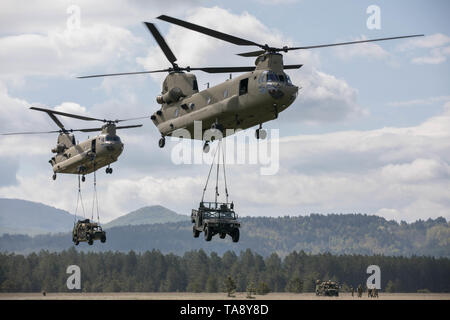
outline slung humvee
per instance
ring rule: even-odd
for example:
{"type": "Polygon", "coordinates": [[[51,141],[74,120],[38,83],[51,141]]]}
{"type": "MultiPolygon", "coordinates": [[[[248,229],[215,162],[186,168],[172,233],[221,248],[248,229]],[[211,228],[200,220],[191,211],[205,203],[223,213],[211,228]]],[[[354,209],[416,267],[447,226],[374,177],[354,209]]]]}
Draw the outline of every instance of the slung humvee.
{"type": "Polygon", "coordinates": [[[240,232],[239,234],[240,223],[237,216],[234,211],[234,203],[201,202],[198,210],[193,209],[191,215],[191,222],[194,223],[193,228],[193,235],[195,238],[199,237],[200,232],[204,232],[205,241],[210,241],[214,235],[219,234],[221,239],[225,238],[227,234],[231,236],[234,243],[239,241],[240,232]]]}
{"type": "Polygon", "coordinates": [[[94,240],[99,240],[103,243],[106,242],[106,232],[102,230],[101,226],[98,223],[92,222],[88,219],[83,220],[78,220],[73,229],[73,241],[77,246],[81,242],[88,242],[89,245],[92,245],[94,240]]]}

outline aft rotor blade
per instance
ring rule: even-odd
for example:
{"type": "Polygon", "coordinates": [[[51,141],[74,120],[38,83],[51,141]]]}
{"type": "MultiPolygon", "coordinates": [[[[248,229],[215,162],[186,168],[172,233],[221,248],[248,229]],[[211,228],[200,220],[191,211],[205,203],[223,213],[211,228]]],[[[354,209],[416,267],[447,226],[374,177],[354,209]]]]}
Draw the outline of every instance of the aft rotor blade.
{"type": "Polygon", "coordinates": [[[153,36],[163,52],[171,64],[174,65],[177,59],[171,50],[163,37],[154,24],[146,22],[144,22],[144,23],[153,36]]]}
{"type": "Polygon", "coordinates": [[[34,107],[29,108],[33,110],[42,111],[48,113],[49,115],[51,114],[55,114],[68,117],[74,118],[87,121],[97,121],[106,122],[106,120],[77,115],[69,113],[57,111],[49,109],[34,107]]]}
{"type": "Polygon", "coordinates": [[[100,77],[115,76],[128,75],[145,74],[163,72],[167,72],[171,70],[172,69],[162,69],[160,70],[147,71],[133,72],[118,73],[108,74],[92,75],[86,76],[82,76],[76,77],[79,79],[91,78],[100,77]]]}
{"type": "Polygon", "coordinates": [[[26,132],[10,133],[6,133],[0,134],[0,135],[4,136],[15,135],[22,135],[39,134],[44,134],[55,133],[59,133],[62,131],[58,130],[54,130],[54,131],[34,132],[26,132]]]}
{"type": "Polygon", "coordinates": [[[134,128],[141,127],[143,126],[141,123],[140,125],[136,125],[122,126],[117,126],[116,129],[123,129],[134,128]]]}
{"type": "Polygon", "coordinates": [[[247,67],[248,66],[245,66],[241,67],[215,67],[195,68],[190,68],[190,70],[198,70],[203,71],[209,73],[225,73],[242,72],[246,72],[255,70],[255,66],[251,66],[247,67]]]}
{"type": "Polygon", "coordinates": [[[91,132],[102,131],[103,128],[99,127],[101,128],[94,128],[78,129],[73,129],[67,131],[74,132],[76,131],[81,132],[91,132]]]}
{"type": "Polygon", "coordinates": [[[263,45],[254,42],[217,31],[201,26],[191,23],[165,15],[162,15],[156,18],[171,23],[187,28],[191,30],[199,32],[221,40],[229,42],[238,45],[253,45],[263,47],[263,45]]]}
{"type": "Polygon", "coordinates": [[[410,38],[415,37],[420,37],[425,35],[421,34],[419,35],[414,35],[400,36],[384,38],[373,39],[367,40],[353,41],[349,42],[345,42],[330,44],[315,45],[311,46],[295,47],[279,49],[279,51],[288,51],[292,50],[309,49],[326,47],[337,46],[354,44],[371,42],[382,41],[398,39],[410,38]]]}

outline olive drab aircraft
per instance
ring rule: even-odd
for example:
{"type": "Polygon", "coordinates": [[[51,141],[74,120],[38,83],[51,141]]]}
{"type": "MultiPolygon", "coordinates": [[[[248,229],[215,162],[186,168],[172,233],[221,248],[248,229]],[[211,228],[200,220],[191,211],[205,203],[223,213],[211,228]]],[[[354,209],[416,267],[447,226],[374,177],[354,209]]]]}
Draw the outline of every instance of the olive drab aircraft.
{"type": "Polygon", "coordinates": [[[115,162],[123,151],[124,145],[121,140],[116,134],[116,129],[124,129],[140,127],[143,124],[124,126],[116,126],[117,123],[125,121],[141,119],[149,117],[118,120],[112,120],[100,119],[63,112],[37,107],[31,107],[30,109],[47,113],[60,129],[58,130],[42,132],[25,132],[0,134],[4,135],[39,134],[50,133],[59,133],[57,141],[56,147],[51,150],[55,155],[48,161],[52,166],[54,173],[52,177],[55,181],[57,173],[75,174],[82,175],[82,181],[85,182],[85,175],[93,172],[107,165],[106,173],[110,174],[114,171],[110,166],[111,163],[115,162]],[[105,124],[101,127],[96,128],[74,129],[67,129],[55,115],[74,118],[86,121],[99,121],[105,124]],[[76,142],[73,132],[96,132],[101,131],[99,135],[88,139],[79,143],[76,142]]]}
{"type": "Polygon", "coordinates": [[[204,150],[209,150],[208,143],[208,137],[204,134],[206,130],[213,129],[220,130],[222,135],[232,134],[238,129],[245,129],[255,126],[259,126],[255,133],[257,139],[264,138],[267,134],[262,128],[262,124],[278,117],[279,113],[287,109],[296,99],[298,92],[298,87],[292,83],[285,70],[302,68],[302,64],[284,65],[282,52],[353,44],[416,37],[421,35],[412,35],[328,44],[297,47],[273,47],[237,37],[168,16],[162,15],[158,19],[187,28],[191,30],[241,46],[257,46],[260,50],[237,54],[244,57],[256,57],[255,66],[231,67],[181,67],[176,63],[177,59],[153,23],[144,22],[172,66],[166,69],[147,71],[84,76],[78,78],[86,78],[164,72],[169,72],[162,85],[162,93],[155,99],[162,107],[151,115],[151,119],[161,134],[159,146],[164,148],[166,136],[176,136],[179,129],[184,129],[188,131],[191,139],[200,139],[205,141],[204,150]],[[212,87],[199,91],[197,77],[189,72],[202,71],[209,73],[224,73],[247,72],[239,76],[212,87]],[[201,134],[199,135],[194,131],[196,123],[201,123],[201,134]]]}

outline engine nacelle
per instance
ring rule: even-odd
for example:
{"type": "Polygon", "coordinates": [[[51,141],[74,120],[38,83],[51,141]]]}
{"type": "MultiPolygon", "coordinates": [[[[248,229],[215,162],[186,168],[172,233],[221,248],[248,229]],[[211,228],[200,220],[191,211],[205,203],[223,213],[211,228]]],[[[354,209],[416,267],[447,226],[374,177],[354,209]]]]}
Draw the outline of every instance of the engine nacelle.
{"type": "Polygon", "coordinates": [[[66,150],[67,148],[64,144],[60,143],[59,142],[56,147],[51,150],[53,153],[57,153],[58,154],[64,152],[65,148],[66,150]]]}
{"type": "Polygon", "coordinates": [[[163,95],[159,95],[156,99],[157,103],[161,104],[165,103],[169,104],[175,102],[177,102],[180,98],[185,97],[185,96],[181,89],[177,87],[171,88],[168,92],[163,95]]]}

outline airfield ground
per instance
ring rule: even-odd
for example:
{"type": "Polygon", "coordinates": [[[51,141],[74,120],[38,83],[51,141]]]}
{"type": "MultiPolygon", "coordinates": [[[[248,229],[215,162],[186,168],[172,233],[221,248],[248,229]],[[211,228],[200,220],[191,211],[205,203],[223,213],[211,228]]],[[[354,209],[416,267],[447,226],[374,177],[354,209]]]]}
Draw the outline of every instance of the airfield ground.
{"type": "MultiPolygon", "coordinates": [[[[286,293],[270,293],[266,295],[257,295],[252,299],[246,298],[246,293],[237,293],[229,299],[225,293],[53,293],[49,292],[45,296],[41,293],[0,293],[0,300],[247,300],[251,301],[256,300],[357,300],[377,300],[377,298],[368,298],[366,293],[362,298],[352,297],[350,293],[341,293],[339,297],[318,297],[313,293],[304,293],[300,294],[286,293]]],[[[380,293],[378,300],[450,300],[450,293],[380,293]]]]}

